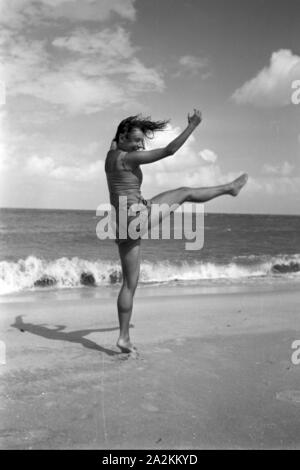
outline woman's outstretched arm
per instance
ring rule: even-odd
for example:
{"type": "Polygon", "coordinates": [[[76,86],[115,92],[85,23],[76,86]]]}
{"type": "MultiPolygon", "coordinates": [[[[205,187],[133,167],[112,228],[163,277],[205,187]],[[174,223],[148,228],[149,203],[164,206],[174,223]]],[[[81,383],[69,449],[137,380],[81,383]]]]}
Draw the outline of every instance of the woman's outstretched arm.
{"type": "Polygon", "coordinates": [[[148,151],[136,151],[127,153],[125,157],[126,161],[130,164],[137,165],[142,164],[146,164],[154,162],[172,155],[176,153],[182,146],[200,123],[202,119],[200,111],[194,109],[194,113],[191,117],[188,113],[188,124],[184,131],[179,135],[165,147],[148,151]]]}

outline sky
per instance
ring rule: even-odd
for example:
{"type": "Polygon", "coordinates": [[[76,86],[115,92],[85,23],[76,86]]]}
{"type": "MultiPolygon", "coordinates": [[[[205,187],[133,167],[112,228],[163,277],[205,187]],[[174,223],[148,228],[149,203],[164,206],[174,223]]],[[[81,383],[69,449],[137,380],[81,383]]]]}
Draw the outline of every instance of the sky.
{"type": "Polygon", "coordinates": [[[170,127],[147,144],[149,148],[164,146],[187,126],[187,113],[200,108],[203,121],[181,150],[171,157],[142,167],[144,177],[142,192],[145,199],[178,186],[196,187],[223,184],[245,172],[249,173],[249,182],[237,199],[225,196],[205,204],[207,212],[300,214],[300,81],[300,4],[298,0],[163,0],[0,0],[0,207],[83,209],[95,210],[101,204],[109,201],[104,165],[105,158],[118,123],[127,116],[141,113],[154,119],[170,119],[170,127]]]}

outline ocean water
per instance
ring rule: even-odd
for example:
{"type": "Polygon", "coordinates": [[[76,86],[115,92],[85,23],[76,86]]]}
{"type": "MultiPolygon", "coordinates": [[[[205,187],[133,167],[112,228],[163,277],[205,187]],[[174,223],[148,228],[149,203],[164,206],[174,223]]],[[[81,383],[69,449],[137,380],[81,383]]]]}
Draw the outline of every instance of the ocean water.
{"type": "MultiPolygon", "coordinates": [[[[208,214],[204,215],[204,244],[202,250],[190,251],[185,249],[186,240],[142,240],[142,258],[140,278],[140,285],[182,285],[186,286],[204,283],[237,283],[290,281],[300,282],[300,216],[228,214],[208,214]]],[[[0,295],[29,290],[101,287],[110,288],[121,283],[121,271],[117,245],[111,240],[102,241],[97,238],[96,229],[99,219],[94,211],[67,210],[9,209],[0,209],[0,295]]]]}

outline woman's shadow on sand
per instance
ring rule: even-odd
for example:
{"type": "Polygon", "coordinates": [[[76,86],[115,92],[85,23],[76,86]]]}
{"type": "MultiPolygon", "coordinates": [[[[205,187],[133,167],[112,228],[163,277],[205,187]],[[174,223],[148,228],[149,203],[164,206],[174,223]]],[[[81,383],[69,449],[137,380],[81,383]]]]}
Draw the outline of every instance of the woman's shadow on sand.
{"type": "Polygon", "coordinates": [[[96,332],[102,332],[115,331],[119,329],[117,327],[101,329],[88,329],[76,331],[66,332],[62,331],[67,327],[63,325],[55,325],[55,328],[49,328],[44,324],[40,324],[24,323],[23,320],[22,315],[20,315],[15,318],[15,323],[10,326],[18,329],[22,332],[27,332],[49,339],[55,340],[68,341],[74,343],[78,343],[87,348],[99,351],[108,355],[111,356],[119,355],[120,353],[116,351],[99,346],[98,344],[88,339],[83,337],[89,334],[96,332]]]}

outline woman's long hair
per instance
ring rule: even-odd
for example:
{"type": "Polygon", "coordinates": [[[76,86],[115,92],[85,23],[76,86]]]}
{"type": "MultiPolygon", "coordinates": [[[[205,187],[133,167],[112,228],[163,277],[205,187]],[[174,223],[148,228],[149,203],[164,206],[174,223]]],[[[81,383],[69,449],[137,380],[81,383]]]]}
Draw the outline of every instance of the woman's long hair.
{"type": "Polygon", "coordinates": [[[120,122],[117,129],[116,135],[114,139],[118,143],[120,134],[124,134],[128,135],[135,127],[141,130],[147,138],[152,138],[155,132],[164,130],[169,122],[169,120],[155,121],[151,120],[150,116],[144,118],[141,114],[133,116],[128,117],[120,122]]]}

